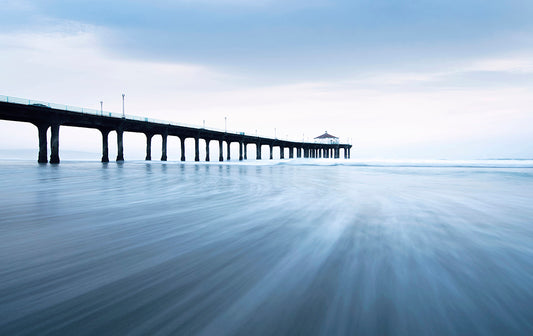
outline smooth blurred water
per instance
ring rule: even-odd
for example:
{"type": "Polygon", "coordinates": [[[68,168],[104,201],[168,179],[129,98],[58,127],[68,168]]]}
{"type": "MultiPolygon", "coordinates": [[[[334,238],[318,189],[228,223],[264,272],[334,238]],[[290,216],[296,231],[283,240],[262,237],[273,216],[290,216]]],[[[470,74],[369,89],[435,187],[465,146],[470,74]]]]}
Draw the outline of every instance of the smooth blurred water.
{"type": "Polygon", "coordinates": [[[0,162],[0,334],[131,335],[384,335],[388,334],[487,335],[533,334],[533,168],[495,163],[486,168],[470,164],[451,164],[446,167],[329,165],[319,160],[294,160],[286,164],[197,164],[128,162],[124,163],[66,162],[56,166],[24,161],[0,162]]]}

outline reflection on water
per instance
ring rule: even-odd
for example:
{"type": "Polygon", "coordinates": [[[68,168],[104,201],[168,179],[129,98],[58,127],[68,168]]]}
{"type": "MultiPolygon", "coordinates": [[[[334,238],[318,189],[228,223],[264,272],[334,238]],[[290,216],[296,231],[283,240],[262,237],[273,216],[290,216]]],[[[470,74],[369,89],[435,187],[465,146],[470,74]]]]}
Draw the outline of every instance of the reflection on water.
{"type": "Polygon", "coordinates": [[[172,334],[228,335],[289,334],[313,335],[394,334],[533,334],[533,168],[369,167],[280,165],[271,166],[129,162],[124,164],[66,163],[56,166],[19,162],[4,162],[0,166],[0,335],[61,333],[69,335],[172,334]]]}

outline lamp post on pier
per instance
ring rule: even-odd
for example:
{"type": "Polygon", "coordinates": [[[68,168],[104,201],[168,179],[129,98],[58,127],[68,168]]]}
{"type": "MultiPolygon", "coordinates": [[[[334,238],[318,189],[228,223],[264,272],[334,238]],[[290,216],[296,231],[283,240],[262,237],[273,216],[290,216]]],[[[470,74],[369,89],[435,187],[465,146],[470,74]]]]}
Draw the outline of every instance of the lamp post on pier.
{"type": "Polygon", "coordinates": [[[101,115],[103,115],[103,101],[100,101],[101,109],[101,115]]]}
{"type": "Polygon", "coordinates": [[[125,118],[125,113],[124,102],[125,94],[122,94],[122,108],[123,116],[121,117],[125,118]]]}

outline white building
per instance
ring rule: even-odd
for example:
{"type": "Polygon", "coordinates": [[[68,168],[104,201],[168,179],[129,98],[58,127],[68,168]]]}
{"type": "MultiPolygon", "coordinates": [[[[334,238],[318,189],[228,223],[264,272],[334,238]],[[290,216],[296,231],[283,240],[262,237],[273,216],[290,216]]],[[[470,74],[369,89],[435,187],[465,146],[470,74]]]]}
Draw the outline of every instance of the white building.
{"type": "Polygon", "coordinates": [[[339,144],[339,138],[330,134],[329,135],[327,131],[325,133],[319,136],[314,138],[314,142],[316,143],[327,144],[339,144]]]}

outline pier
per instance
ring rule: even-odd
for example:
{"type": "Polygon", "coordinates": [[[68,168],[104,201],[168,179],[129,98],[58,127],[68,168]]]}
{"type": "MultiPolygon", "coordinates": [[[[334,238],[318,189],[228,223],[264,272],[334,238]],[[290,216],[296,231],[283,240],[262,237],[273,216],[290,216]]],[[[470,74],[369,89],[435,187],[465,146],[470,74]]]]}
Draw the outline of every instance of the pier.
{"type": "Polygon", "coordinates": [[[232,156],[230,149],[231,143],[238,143],[238,160],[248,160],[247,145],[255,144],[257,161],[262,159],[261,150],[263,146],[269,146],[269,159],[273,159],[273,149],[278,146],[280,150],[280,159],[285,159],[285,149],[288,149],[288,158],[340,158],[341,154],[346,159],[350,158],[351,144],[325,144],[294,141],[250,135],[243,132],[230,132],[186,125],[89,109],[31,100],[4,96],[0,96],[0,119],[5,120],[30,123],[36,126],[37,130],[39,147],[38,162],[56,164],[60,162],[59,137],[60,127],[79,127],[96,129],[101,132],[102,140],[102,162],[109,162],[109,135],[111,131],[116,131],[117,151],[116,161],[124,161],[124,147],[123,136],[124,132],[133,132],[145,134],[146,138],[146,160],[151,160],[151,141],[154,136],[162,136],[162,161],[167,161],[167,137],[176,137],[180,139],[181,149],[181,161],[185,161],[185,140],[189,138],[194,139],[195,161],[200,161],[200,140],[205,140],[206,150],[205,162],[211,160],[209,145],[211,141],[217,141],[219,150],[218,161],[224,161],[223,150],[224,142],[227,147],[227,153],[226,160],[230,160],[232,156]],[[50,157],[48,161],[48,141],[47,134],[50,128],[50,157]]]}

